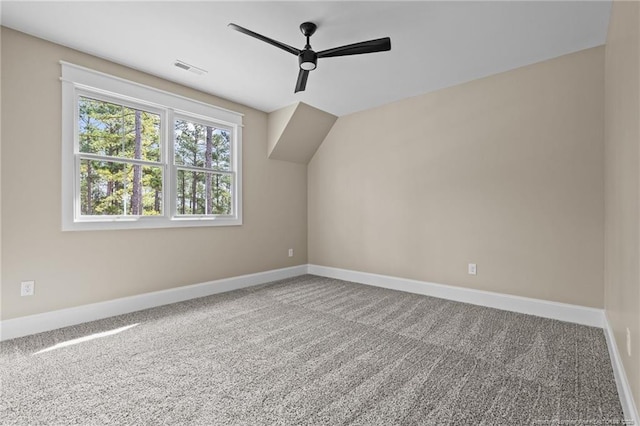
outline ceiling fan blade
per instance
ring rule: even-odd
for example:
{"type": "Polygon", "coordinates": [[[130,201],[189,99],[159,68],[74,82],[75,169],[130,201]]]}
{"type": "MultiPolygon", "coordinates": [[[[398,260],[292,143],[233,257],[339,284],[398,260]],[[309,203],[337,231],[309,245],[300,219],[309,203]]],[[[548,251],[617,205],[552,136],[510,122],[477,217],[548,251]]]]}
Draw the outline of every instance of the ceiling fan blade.
{"type": "Polygon", "coordinates": [[[308,76],[310,71],[306,70],[300,69],[295,89],[295,93],[305,90],[308,76]]]}
{"type": "Polygon", "coordinates": [[[288,45],[254,32],[248,29],[242,27],[233,23],[229,23],[228,27],[267,43],[286,51],[295,55],[299,55],[301,51],[300,50],[288,45]]]}
{"type": "Polygon", "coordinates": [[[391,42],[389,37],[382,38],[351,44],[321,51],[317,53],[318,58],[344,56],[379,52],[384,51],[389,51],[391,48],[391,42]]]}

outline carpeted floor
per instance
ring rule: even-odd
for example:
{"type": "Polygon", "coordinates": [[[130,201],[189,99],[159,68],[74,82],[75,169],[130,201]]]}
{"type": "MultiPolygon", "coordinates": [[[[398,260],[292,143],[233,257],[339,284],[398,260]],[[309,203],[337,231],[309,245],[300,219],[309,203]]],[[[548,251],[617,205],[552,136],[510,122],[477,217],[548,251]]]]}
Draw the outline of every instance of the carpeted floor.
{"type": "Polygon", "coordinates": [[[619,424],[623,418],[603,332],[599,329],[308,275],[266,285],[203,298],[0,343],[0,424],[41,425],[84,425],[119,424],[152,425],[186,424],[211,425],[436,425],[619,424]]]}

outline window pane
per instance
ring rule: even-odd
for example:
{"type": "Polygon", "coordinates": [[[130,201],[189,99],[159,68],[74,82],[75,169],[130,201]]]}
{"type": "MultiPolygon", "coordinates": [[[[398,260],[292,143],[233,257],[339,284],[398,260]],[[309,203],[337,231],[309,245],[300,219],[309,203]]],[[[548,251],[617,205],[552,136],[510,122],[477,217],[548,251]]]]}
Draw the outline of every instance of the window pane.
{"type": "Polygon", "coordinates": [[[186,120],[176,120],[174,128],[175,138],[174,153],[175,151],[175,164],[180,165],[185,165],[217,170],[230,170],[230,161],[231,153],[230,148],[231,132],[225,129],[221,129],[186,120]]]}
{"type": "Polygon", "coordinates": [[[177,169],[177,192],[176,197],[177,205],[177,213],[180,215],[202,215],[206,214],[217,215],[228,215],[232,214],[231,180],[231,176],[223,174],[203,172],[197,172],[177,169]]]}
{"type": "Polygon", "coordinates": [[[80,187],[81,215],[162,215],[162,167],[134,165],[118,162],[97,161],[82,159],[80,167],[80,187]]]}
{"type": "Polygon", "coordinates": [[[84,97],[79,98],[79,115],[78,120],[80,152],[117,157],[139,159],[150,161],[160,161],[160,115],[116,104],[84,97]]]}

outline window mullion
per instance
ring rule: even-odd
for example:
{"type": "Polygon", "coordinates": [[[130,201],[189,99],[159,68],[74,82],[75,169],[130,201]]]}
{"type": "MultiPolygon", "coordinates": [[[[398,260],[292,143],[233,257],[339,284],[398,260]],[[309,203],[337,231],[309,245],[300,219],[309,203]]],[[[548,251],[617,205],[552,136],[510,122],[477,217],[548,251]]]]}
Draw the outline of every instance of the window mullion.
{"type": "Polygon", "coordinates": [[[177,212],[176,195],[177,188],[176,179],[176,170],[174,165],[175,157],[174,151],[175,143],[174,121],[175,121],[173,109],[170,108],[166,110],[166,122],[163,127],[164,131],[164,136],[165,146],[164,153],[166,154],[164,162],[165,163],[166,179],[164,187],[165,187],[165,205],[167,209],[165,215],[169,220],[175,217],[177,212]]]}

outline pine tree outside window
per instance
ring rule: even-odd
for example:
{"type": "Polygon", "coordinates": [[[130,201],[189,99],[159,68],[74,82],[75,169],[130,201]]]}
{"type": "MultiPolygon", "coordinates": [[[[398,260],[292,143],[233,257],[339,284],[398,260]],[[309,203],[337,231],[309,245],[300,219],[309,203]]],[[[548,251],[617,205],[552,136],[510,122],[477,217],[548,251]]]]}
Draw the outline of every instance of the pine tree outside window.
{"type": "Polygon", "coordinates": [[[62,230],[82,230],[237,225],[241,225],[241,140],[242,118],[240,114],[67,63],[61,62],[63,94],[63,155],[62,162],[63,212],[62,230]]]}
{"type": "Polygon", "coordinates": [[[80,191],[79,204],[81,216],[126,216],[163,215],[163,165],[161,161],[160,114],[147,111],[143,107],[127,106],[107,101],[80,95],[78,99],[78,132],[80,171],[80,191]]]}
{"type": "Polygon", "coordinates": [[[232,184],[233,174],[231,168],[231,131],[222,127],[195,121],[188,118],[175,118],[174,123],[174,162],[176,166],[177,187],[176,196],[177,215],[232,215],[232,184]]]}

